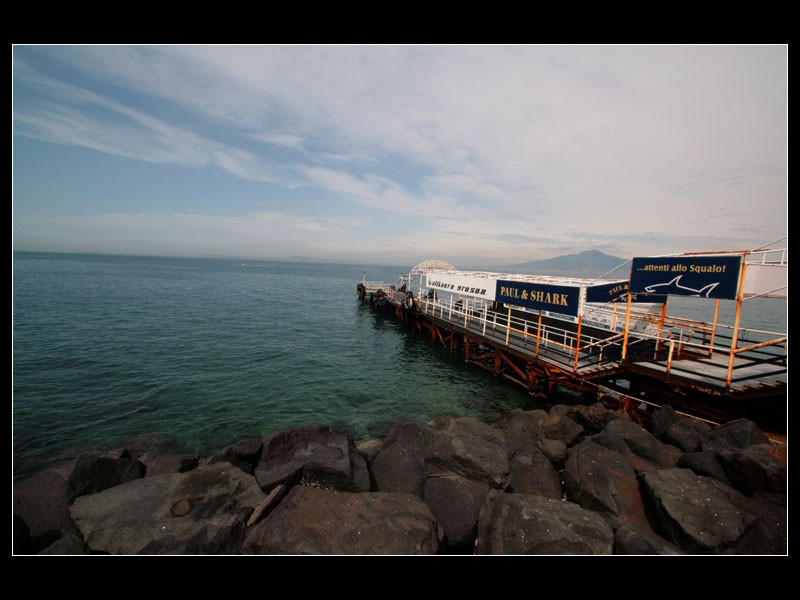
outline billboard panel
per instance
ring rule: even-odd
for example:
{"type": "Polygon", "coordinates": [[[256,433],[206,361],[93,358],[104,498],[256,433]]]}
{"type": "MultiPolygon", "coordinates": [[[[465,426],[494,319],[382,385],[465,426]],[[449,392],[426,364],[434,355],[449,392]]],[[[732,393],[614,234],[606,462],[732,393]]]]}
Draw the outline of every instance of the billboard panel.
{"type": "Polygon", "coordinates": [[[742,260],[741,255],[721,255],[715,256],[649,257],[633,258],[630,282],[631,291],[651,294],[674,295],[728,299],[736,299],[738,291],[742,260]]]}
{"type": "Polygon", "coordinates": [[[498,280],[496,286],[495,300],[508,304],[573,316],[578,316],[580,301],[581,287],[503,280],[498,280]]]}
{"type": "MultiPolygon", "coordinates": [[[[629,281],[621,281],[610,283],[586,287],[586,303],[627,302],[627,295],[630,289],[630,285],[629,281]]],[[[648,295],[634,293],[632,296],[632,302],[641,303],[659,303],[663,304],[666,300],[666,296],[648,295]]]]}
{"type": "Polygon", "coordinates": [[[432,273],[427,275],[426,286],[430,289],[473,297],[494,300],[495,296],[495,285],[494,281],[486,278],[480,277],[432,273]]]}

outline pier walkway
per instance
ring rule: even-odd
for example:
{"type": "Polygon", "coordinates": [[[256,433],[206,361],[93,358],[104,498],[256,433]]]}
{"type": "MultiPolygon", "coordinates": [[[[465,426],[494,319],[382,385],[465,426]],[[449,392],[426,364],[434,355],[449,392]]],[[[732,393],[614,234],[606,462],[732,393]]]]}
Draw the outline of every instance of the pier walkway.
{"type": "MultiPolygon", "coordinates": [[[[465,360],[525,387],[533,394],[551,396],[556,386],[571,388],[597,398],[611,398],[627,409],[644,409],[645,414],[666,403],[681,412],[716,423],[740,417],[752,419],[768,431],[785,434],[787,405],[788,335],[738,327],[709,323],[667,316],[666,301],[658,313],[629,311],[609,304],[598,310],[608,313],[599,319],[594,312],[595,323],[579,318],[564,318],[551,312],[531,310],[461,294],[433,293],[424,276],[416,294],[381,283],[362,282],[358,295],[390,310],[411,326],[454,351],[463,350],[465,360]]],[[[449,276],[476,281],[476,275],[449,271],[449,276]]],[[[448,280],[446,275],[437,274],[436,283],[448,280]]],[[[404,282],[411,289],[411,277],[404,282]]]]}

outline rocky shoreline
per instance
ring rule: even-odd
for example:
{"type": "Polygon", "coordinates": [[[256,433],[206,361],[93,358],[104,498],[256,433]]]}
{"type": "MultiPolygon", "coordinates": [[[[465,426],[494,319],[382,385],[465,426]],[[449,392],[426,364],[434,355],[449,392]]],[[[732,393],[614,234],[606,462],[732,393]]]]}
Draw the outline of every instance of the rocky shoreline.
{"type": "Polygon", "coordinates": [[[545,555],[787,555],[787,447],[772,443],[752,422],[741,419],[716,427],[678,415],[667,406],[657,411],[646,429],[621,412],[597,404],[589,406],[556,405],[549,410],[514,411],[491,426],[470,418],[439,417],[428,423],[399,422],[383,440],[354,441],[351,436],[318,423],[231,445],[211,456],[163,451],[155,444],[84,455],[54,468],[47,469],[14,486],[13,542],[15,555],[43,554],[318,555],[528,554],[545,555]]]}

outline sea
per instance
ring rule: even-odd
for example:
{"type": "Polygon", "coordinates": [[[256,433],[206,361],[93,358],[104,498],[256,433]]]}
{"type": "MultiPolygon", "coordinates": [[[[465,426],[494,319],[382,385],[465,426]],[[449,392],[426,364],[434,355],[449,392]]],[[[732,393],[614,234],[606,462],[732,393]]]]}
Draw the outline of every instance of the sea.
{"type": "MultiPolygon", "coordinates": [[[[126,440],[148,434],[166,435],[181,449],[207,455],[237,440],[266,435],[307,424],[323,423],[358,440],[385,437],[396,423],[405,420],[427,421],[440,415],[469,416],[490,423],[513,409],[544,408],[523,389],[476,367],[394,318],[357,299],[356,286],[362,280],[394,282],[411,267],[253,260],[14,252],[12,263],[12,460],[15,482],[88,449],[124,447],[126,440]]],[[[754,327],[786,332],[786,301],[754,308],[754,327]]]]}

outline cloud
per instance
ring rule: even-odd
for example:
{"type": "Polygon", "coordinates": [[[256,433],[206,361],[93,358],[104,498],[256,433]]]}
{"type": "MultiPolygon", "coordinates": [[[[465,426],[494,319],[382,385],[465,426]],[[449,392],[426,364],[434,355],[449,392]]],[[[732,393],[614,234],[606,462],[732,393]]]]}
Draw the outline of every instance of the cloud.
{"type": "MultiPolygon", "coordinates": [[[[673,243],[739,239],[744,246],[784,227],[788,168],[787,49],[781,46],[80,46],[22,47],[15,52],[15,133],[154,163],[217,169],[243,181],[264,183],[294,194],[273,202],[296,219],[311,217],[300,204],[323,197],[349,215],[362,210],[361,219],[387,238],[400,228],[406,237],[397,245],[406,249],[411,229],[419,229],[419,243],[432,244],[431,231],[465,252],[497,252],[497,247],[475,245],[477,239],[496,242],[506,252],[547,252],[552,248],[603,241],[623,254],[673,243]],[[655,231],[650,237],[629,233],[655,231]]],[[[307,230],[325,230],[323,217],[304,220],[307,230]]]]}

